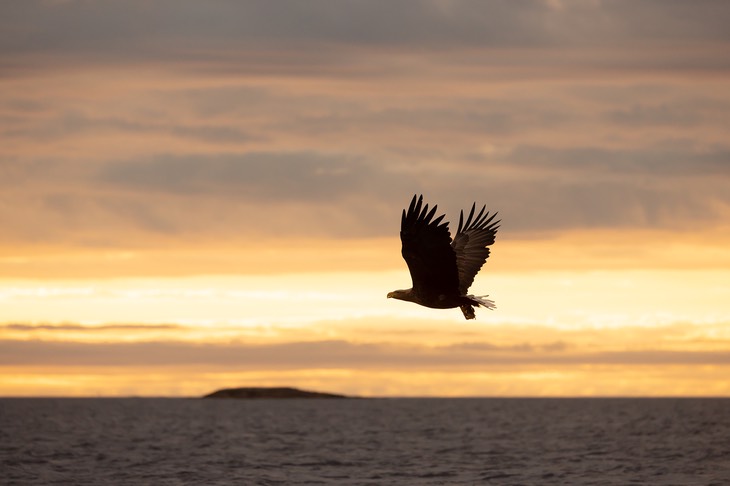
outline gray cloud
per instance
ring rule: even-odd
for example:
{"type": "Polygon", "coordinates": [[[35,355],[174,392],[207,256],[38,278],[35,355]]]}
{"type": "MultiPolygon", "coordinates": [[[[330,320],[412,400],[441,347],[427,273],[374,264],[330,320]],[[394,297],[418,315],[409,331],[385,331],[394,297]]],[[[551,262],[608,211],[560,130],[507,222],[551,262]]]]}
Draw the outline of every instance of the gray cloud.
{"type": "Polygon", "coordinates": [[[190,365],[233,368],[244,367],[251,369],[294,369],[353,368],[376,369],[447,369],[452,368],[473,369],[493,365],[581,365],[594,364],[619,365],[730,365],[730,351],[667,351],[661,350],[574,352],[560,344],[537,347],[529,345],[501,347],[486,343],[473,343],[430,348],[421,346],[375,343],[352,343],[345,341],[298,342],[270,345],[250,345],[243,343],[217,344],[195,344],[178,342],[88,343],[0,340],[0,364],[17,366],[30,365],[77,366],[165,366],[190,365]]]}
{"type": "Polygon", "coordinates": [[[331,136],[338,133],[384,133],[398,131],[408,133],[448,133],[490,135],[512,133],[535,126],[543,116],[551,116],[540,113],[524,116],[525,112],[520,112],[504,107],[493,109],[488,108],[451,106],[447,107],[434,107],[422,106],[409,108],[403,107],[395,107],[377,110],[370,110],[356,107],[345,110],[338,110],[330,113],[313,115],[305,114],[279,122],[272,128],[316,136],[331,136]]]}
{"type": "Polygon", "coordinates": [[[373,177],[372,169],[358,160],[348,161],[346,156],[327,155],[313,152],[288,153],[284,152],[254,152],[242,154],[230,154],[211,156],[164,156],[146,161],[113,163],[104,167],[99,175],[99,181],[140,190],[160,191],[186,195],[203,193],[237,195],[244,199],[262,202],[289,200],[312,201],[330,200],[343,194],[361,190],[373,177]]]}
{"type": "Polygon", "coordinates": [[[97,135],[107,133],[113,133],[127,135],[139,135],[162,134],[187,139],[193,139],[218,144],[238,144],[254,140],[258,140],[262,137],[247,133],[240,129],[229,125],[198,123],[185,125],[173,122],[157,122],[139,119],[126,119],[122,118],[90,116],[78,111],[64,111],[54,115],[35,125],[27,125],[25,118],[17,117],[9,121],[2,130],[2,135],[13,138],[25,138],[35,140],[52,141],[83,134],[97,135]]]}
{"type": "Polygon", "coordinates": [[[682,108],[665,104],[653,105],[643,105],[639,104],[627,109],[623,109],[613,110],[606,113],[607,119],[615,123],[633,126],[647,126],[668,125],[682,127],[694,126],[703,120],[697,113],[696,107],[688,108],[682,108]]]}
{"type": "Polygon", "coordinates": [[[611,149],[592,147],[574,147],[557,149],[548,147],[523,145],[517,147],[504,157],[505,162],[520,165],[527,169],[554,171],[556,175],[578,174],[603,181],[610,175],[621,177],[651,176],[660,179],[671,179],[695,175],[704,176],[730,177],[730,147],[720,147],[713,149],[694,148],[689,144],[676,143],[672,144],[670,140],[665,147],[650,147],[634,149],[625,148],[611,149]]]}
{"type": "Polygon", "coordinates": [[[730,149],[726,135],[730,102],[716,80],[690,71],[694,68],[727,71],[730,7],[726,2],[624,1],[361,1],[145,2],[134,0],[125,3],[85,1],[3,3],[0,7],[0,47],[9,95],[0,102],[0,217],[3,241],[111,245],[160,237],[196,236],[197,241],[269,235],[350,237],[396,235],[398,214],[414,192],[422,192],[455,222],[459,209],[476,200],[502,212],[504,235],[579,228],[696,228],[724,222],[729,210],[730,149]],[[148,59],[155,61],[155,74],[128,89],[114,84],[113,73],[137,73],[148,59]],[[13,72],[12,67],[36,55],[55,77],[13,72]],[[618,77],[596,74],[593,63],[626,68],[618,77]],[[82,66],[86,85],[62,76],[82,66]],[[121,60],[126,70],[106,72],[98,67],[121,60]]]}
{"type": "Polygon", "coordinates": [[[6,224],[3,240],[66,241],[95,246],[143,243],[144,235],[177,237],[194,234],[196,239],[246,239],[258,234],[295,236],[348,237],[396,236],[399,214],[414,192],[423,193],[430,204],[436,204],[452,223],[458,220],[458,212],[475,201],[502,215],[502,233],[515,237],[525,233],[584,228],[678,228],[691,232],[725,220],[730,204],[727,186],[730,181],[730,151],[723,148],[715,150],[695,149],[690,145],[676,144],[665,149],[603,149],[592,147],[559,149],[529,145],[518,146],[510,152],[484,155],[454,152],[447,166],[411,155],[382,151],[383,160],[370,161],[374,154],[303,152],[262,152],[185,155],[167,155],[123,161],[100,162],[80,171],[65,163],[10,164],[4,169],[7,192],[23,183],[25,192],[16,197],[33,202],[25,205],[0,205],[0,217],[6,224]]]}
{"type": "Polygon", "coordinates": [[[57,331],[63,332],[72,331],[78,331],[94,333],[109,331],[117,331],[121,330],[140,331],[179,330],[186,327],[176,324],[121,324],[85,325],[73,323],[51,324],[8,323],[0,325],[0,329],[4,329],[23,332],[36,331],[52,332],[57,331]]]}
{"type": "Polygon", "coordinates": [[[627,42],[652,41],[680,41],[699,38],[714,41],[726,41],[730,8],[725,2],[641,1],[584,2],[567,0],[558,3],[538,0],[516,2],[501,0],[485,2],[471,0],[390,2],[383,0],[360,0],[350,1],[316,0],[302,3],[295,0],[232,2],[159,1],[152,4],[139,0],[121,4],[104,2],[43,2],[39,0],[3,4],[2,45],[5,51],[24,52],[64,50],[99,50],[119,54],[131,50],[183,51],[194,52],[201,49],[266,42],[295,44],[301,42],[324,43],[423,46],[465,45],[506,46],[582,45],[623,39],[627,42]]]}
{"type": "Polygon", "coordinates": [[[122,65],[151,63],[156,67],[165,64],[187,71],[249,76],[292,75],[349,79],[359,76],[391,76],[394,70],[419,78],[418,68],[400,66],[401,62],[373,62],[372,56],[382,59],[395,52],[448,57],[444,69],[469,69],[477,76],[497,76],[520,81],[527,75],[519,66],[531,64],[530,78],[553,78],[588,68],[610,72],[726,72],[730,67],[727,51],[730,6],[718,1],[689,2],[662,0],[591,2],[576,0],[546,1],[408,0],[393,2],[382,0],[318,0],[303,2],[293,0],[201,3],[193,0],[148,2],[136,0],[121,3],[74,1],[51,2],[37,1],[3,3],[0,9],[0,52],[5,58],[2,68],[11,74],[60,69],[72,65],[122,65]]]}

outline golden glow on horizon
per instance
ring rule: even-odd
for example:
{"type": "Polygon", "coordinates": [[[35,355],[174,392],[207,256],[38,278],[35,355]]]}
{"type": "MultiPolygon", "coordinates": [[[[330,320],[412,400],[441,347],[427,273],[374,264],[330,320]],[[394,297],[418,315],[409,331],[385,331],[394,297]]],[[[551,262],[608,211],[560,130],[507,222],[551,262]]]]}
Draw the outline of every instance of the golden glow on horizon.
{"type": "Polygon", "coordinates": [[[593,366],[506,368],[485,367],[482,371],[456,372],[410,372],[339,369],[288,371],[202,371],[198,368],[151,369],[133,367],[60,369],[51,367],[9,368],[0,366],[0,388],[5,396],[152,396],[197,397],[220,388],[239,386],[288,386],[368,397],[387,396],[400,397],[415,396],[453,397],[484,396],[533,396],[537,397],[568,396],[730,396],[730,366],[643,366],[629,365],[617,366],[593,366]]]}
{"type": "Polygon", "coordinates": [[[384,298],[387,291],[411,285],[395,239],[355,240],[294,245],[289,253],[284,245],[259,249],[156,252],[132,251],[56,253],[6,252],[0,262],[15,278],[0,279],[0,304],[3,310],[0,339],[5,345],[43,343],[101,345],[159,343],[161,348],[183,342],[209,349],[212,357],[220,346],[239,346],[244,355],[253,346],[285,346],[291,343],[323,343],[322,354],[363,345],[381,365],[342,361],[339,368],[323,368],[296,361],[288,365],[285,351],[277,368],[264,363],[135,366],[133,356],[126,366],[45,362],[40,356],[35,365],[7,362],[0,367],[0,395],[151,395],[196,396],[220,387],[289,385],[366,396],[459,396],[730,395],[728,354],[730,350],[730,253],[724,237],[703,241],[691,235],[668,240],[658,233],[624,232],[619,236],[598,233],[567,234],[548,240],[503,241],[471,287],[475,293],[489,293],[499,306],[495,312],[479,311],[477,321],[465,322],[458,312],[432,310],[384,298]],[[299,263],[298,272],[284,274],[283,256],[299,263]],[[204,267],[212,272],[226,268],[229,274],[188,275],[204,267]],[[42,268],[50,268],[57,278],[40,278],[42,268]],[[143,276],[123,276],[125,267],[133,274],[145,267],[143,276]],[[476,361],[458,362],[466,352],[476,361]],[[82,278],[58,278],[78,273],[82,278]]]}
{"type": "Polygon", "coordinates": [[[363,351],[381,365],[342,361],[340,369],[318,369],[295,360],[288,365],[285,351],[279,365],[300,370],[282,371],[263,363],[188,366],[156,364],[145,366],[142,380],[131,356],[129,366],[73,366],[68,363],[4,366],[0,372],[0,395],[199,395],[215,387],[253,385],[292,385],[362,395],[683,395],[728,395],[727,362],[716,354],[730,352],[730,287],[730,269],[690,270],[488,271],[477,277],[472,290],[488,292],[499,304],[495,312],[479,311],[477,321],[465,321],[458,312],[432,310],[384,298],[387,291],[411,284],[406,269],[397,271],[64,280],[4,280],[0,286],[0,298],[6,317],[0,336],[6,345],[49,342],[106,346],[127,343],[158,343],[163,357],[165,346],[186,343],[208,349],[212,357],[220,346],[240,346],[245,355],[249,346],[287,346],[292,343],[312,343],[323,346],[322,353],[338,356],[340,346],[376,346],[363,351]],[[458,364],[465,353],[477,361],[458,364]],[[630,365],[634,359],[648,360],[644,364],[630,365]],[[579,359],[574,366],[559,363],[579,359]],[[544,364],[528,365],[533,358],[544,364]],[[481,350],[486,360],[479,366],[481,350]],[[619,359],[614,365],[603,361],[619,359]]]}
{"type": "MultiPolygon", "coordinates": [[[[101,279],[127,277],[176,277],[194,275],[255,275],[278,274],[392,271],[403,270],[406,266],[400,256],[400,242],[394,237],[358,239],[264,239],[254,244],[243,242],[234,246],[222,246],[215,244],[196,244],[168,249],[128,248],[93,250],[56,247],[0,247],[0,270],[4,280],[16,278],[32,280],[79,279],[101,279]]],[[[696,234],[627,229],[619,232],[604,230],[563,232],[559,234],[522,235],[522,239],[510,239],[508,223],[504,223],[498,238],[500,245],[487,263],[485,274],[495,272],[574,271],[610,269],[644,269],[667,270],[730,269],[730,227],[717,228],[696,234]]],[[[397,220],[394,218],[394,233],[397,233],[397,220]]]]}
{"type": "MultiPolygon", "coordinates": [[[[33,281],[29,280],[1,280],[0,293],[5,322],[57,323],[62,322],[98,323],[188,324],[216,326],[242,322],[257,325],[306,324],[321,320],[348,319],[366,316],[397,316],[424,319],[455,319],[459,316],[385,299],[385,294],[392,289],[410,287],[410,277],[405,269],[400,271],[376,272],[308,273],[276,275],[103,279],[33,281]]],[[[504,321],[537,323],[574,328],[586,327],[605,328],[637,324],[662,324],[675,321],[703,322],[727,316],[730,311],[729,289],[730,270],[622,270],[515,272],[486,272],[475,281],[472,291],[489,295],[496,300],[499,312],[482,311],[478,318],[484,322],[504,321]]]]}
{"type": "Polygon", "coordinates": [[[366,395],[730,395],[730,231],[727,37],[721,29],[724,7],[666,6],[534,3],[500,8],[416,3],[406,8],[410,21],[393,32],[377,7],[363,1],[360,15],[318,3],[279,16],[244,2],[208,6],[207,22],[196,21],[198,10],[138,1],[122,19],[105,2],[32,2],[0,18],[6,40],[0,92],[0,395],[197,395],[225,385],[288,385],[366,395]],[[504,219],[492,255],[470,290],[495,299],[497,311],[478,310],[476,322],[465,322],[458,310],[439,311],[385,298],[387,291],[411,286],[398,239],[400,209],[417,190],[442,209],[455,227],[462,198],[483,200],[504,219]],[[135,22],[136,14],[166,21],[162,30],[156,22],[135,22]],[[300,16],[327,19],[316,30],[300,16]],[[115,23],[111,31],[85,26],[115,23]]]}

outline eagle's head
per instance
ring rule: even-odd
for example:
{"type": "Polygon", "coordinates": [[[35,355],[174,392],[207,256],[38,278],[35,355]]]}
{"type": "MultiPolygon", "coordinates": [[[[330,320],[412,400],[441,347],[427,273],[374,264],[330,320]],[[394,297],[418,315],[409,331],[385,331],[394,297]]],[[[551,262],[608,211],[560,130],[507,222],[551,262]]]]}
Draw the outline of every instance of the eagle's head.
{"type": "Polygon", "coordinates": [[[414,302],[414,297],[412,289],[401,289],[399,290],[395,290],[387,294],[387,298],[393,298],[406,301],[414,302]]]}

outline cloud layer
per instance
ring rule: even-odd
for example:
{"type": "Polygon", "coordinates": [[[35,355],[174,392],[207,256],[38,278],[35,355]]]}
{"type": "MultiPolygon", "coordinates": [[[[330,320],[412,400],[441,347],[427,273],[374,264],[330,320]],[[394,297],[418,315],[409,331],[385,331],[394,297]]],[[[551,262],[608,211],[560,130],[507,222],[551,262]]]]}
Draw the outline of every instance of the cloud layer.
{"type": "Polygon", "coordinates": [[[69,366],[92,367],[117,366],[204,366],[216,369],[251,369],[270,370],[293,369],[320,369],[439,370],[477,370],[493,366],[541,365],[545,366],[568,365],[730,365],[730,350],[714,351],[638,350],[586,352],[563,352],[564,344],[558,343],[539,348],[528,345],[502,347],[487,343],[470,343],[433,347],[363,343],[358,344],[341,341],[298,342],[269,345],[230,344],[226,345],[165,342],[100,343],[19,341],[2,340],[0,344],[0,366],[69,366]]]}
{"type": "Polygon", "coordinates": [[[174,394],[207,392],[212,383],[300,384],[355,392],[439,394],[449,384],[453,393],[556,394],[728,393],[727,286],[730,257],[730,3],[718,1],[630,0],[402,0],[163,1],[33,0],[0,4],[0,302],[6,323],[0,323],[0,388],[21,394],[56,393],[158,393],[160,383],[174,394]],[[475,288],[489,289],[501,309],[473,323],[383,298],[387,290],[408,285],[408,274],[398,251],[399,214],[414,193],[421,193],[453,222],[474,200],[501,214],[498,246],[475,288]]]}
{"type": "Polygon", "coordinates": [[[710,41],[727,41],[726,21],[730,10],[723,2],[709,0],[690,3],[660,0],[596,2],[531,0],[516,3],[503,0],[484,2],[472,0],[387,2],[361,0],[345,2],[318,0],[303,4],[294,0],[273,3],[259,0],[242,3],[216,1],[204,6],[194,1],[161,1],[151,5],[142,1],[129,1],[123,6],[95,2],[63,1],[55,2],[33,1],[3,7],[5,24],[15,28],[3,31],[5,50],[27,52],[47,50],[108,50],[122,53],[140,47],[187,51],[196,46],[224,46],[241,47],[254,43],[257,48],[284,43],[314,43],[375,46],[425,47],[523,47],[609,45],[621,39],[628,43],[654,40],[688,42],[701,38],[710,41]]]}
{"type": "Polygon", "coordinates": [[[475,200],[503,213],[503,230],[516,237],[578,229],[679,228],[695,231],[725,225],[730,214],[730,174],[728,60],[730,8],[723,2],[430,1],[426,2],[212,2],[124,2],[124,6],[101,2],[25,2],[0,6],[4,75],[0,108],[0,219],[5,229],[0,239],[6,245],[159,246],[161,241],[231,241],[282,235],[328,238],[395,236],[399,212],[414,192],[423,192],[455,218],[458,210],[475,200]]]}

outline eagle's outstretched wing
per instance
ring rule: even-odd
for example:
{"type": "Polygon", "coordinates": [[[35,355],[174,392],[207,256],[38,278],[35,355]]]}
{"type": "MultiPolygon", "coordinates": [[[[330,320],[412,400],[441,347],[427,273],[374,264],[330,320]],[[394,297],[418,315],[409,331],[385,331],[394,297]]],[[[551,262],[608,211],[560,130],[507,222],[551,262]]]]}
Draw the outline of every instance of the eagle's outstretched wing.
{"type": "Polygon", "coordinates": [[[428,204],[423,207],[423,197],[414,195],[407,212],[403,210],[401,224],[402,255],[406,262],[410,271],[414,291],[422,295],[452,295],[459,291],[459,273],[457,269],[457,256],[451,245],[451,237],[448,227],[448,222],[441,222],[445,214],[433,219],[437,209],[435,205],[429,213],[428,204]]]}
{"type": "Polygon", "coordinates": [[[475,209],[474,203],[465,223],[463,219],[464,214],[461,210],[458,230],[451,244],[456,256],[456,264],[458,269],[459,291],[464,296],[477,274],[489,256],[490,252],[489,246],[495,242],[496,233],[499,227],[500,220],[492,222],[498,213],[490,215],[488,211],[485,214],[486,206],[483,207],[476,217],[474,217],[475,209]]]}

